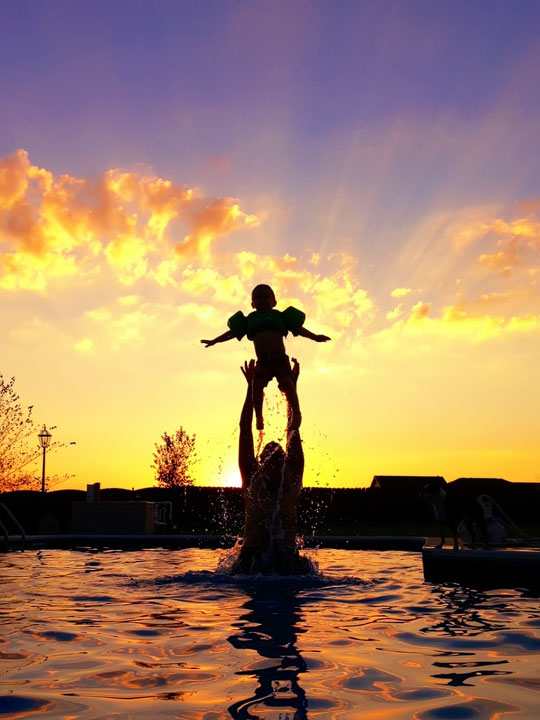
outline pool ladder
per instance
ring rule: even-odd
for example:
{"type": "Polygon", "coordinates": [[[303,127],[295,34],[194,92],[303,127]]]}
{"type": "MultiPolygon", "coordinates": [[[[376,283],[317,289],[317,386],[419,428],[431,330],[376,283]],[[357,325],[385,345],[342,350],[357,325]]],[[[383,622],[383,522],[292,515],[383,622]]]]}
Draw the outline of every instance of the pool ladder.
{"type": "MultiPolygon", "coordinates": [[[[10,510],[4,503],[0,503],[0,508],[8,518],[16,527],[20,534],[21,544],[22,550],[25,547],[26,535],[22,526],[10,510]]],[[[10,540],[8,530],[4,523],[0,520],[0,531],[4,536],[4,552],[8,552],[10,548],[10,540]]]]}

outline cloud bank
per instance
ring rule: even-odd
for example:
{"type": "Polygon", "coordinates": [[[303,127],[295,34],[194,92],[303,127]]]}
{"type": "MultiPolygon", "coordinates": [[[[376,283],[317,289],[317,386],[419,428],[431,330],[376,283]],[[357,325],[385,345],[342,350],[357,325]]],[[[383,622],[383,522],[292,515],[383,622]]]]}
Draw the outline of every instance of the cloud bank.
{"type": "Polygon", "coordinates": [[[129,286],[149,273],[163,283],[188,259],[196,257],[208,258],[215,242],[233,232],[258,225],[258,217],[244,213],[233,198],[205,198],[194,188],[177,185],[170,181],[145,174],[112,169],[93,179],[78,178],[70,175],[55,176],[49,171],[31,164],[26,151],[20,150],[0,161],[0,287],[9,290],[43,290],[55,279],[110,269],[121,283],[129,286]]]}
{"type": "MultiPolygon", "coordinates": [[[[20,150],[0,160],[0,290],[13,296],[28,291],[47,296],[83,286],[95,289],[92,303],[80,309],[81,319],[114,328],[115,345],[138,341],[141,326],[191,316],[207,334],[222,327],[229,312],[249,308],[250,289],[258,282],[271,282],[281,302],[305,307],[310,323],[348,346],[378,333],[399,338],[405,335],[460,336],[478,343],[504,332],[531,331],[540,328],[539,315],[533,310],[539,294],[540,252],[540,204],[533,199],[505,212],[493,206],[464,209],[422,220],[411,234],[397,245],[393,267],[387,269],[391,284],[385,293],[371,281],[370,269],[359,266],[357,258],[335,246],[332,252],[276,255],[254,252],[251,238],[264,222],[264,212],[250,213],[235,197],[206,197],[199,189],[156,176],[148,171],[111,169],[94,178],[81,178],[66,174],[58,176],[31,163],[26,151],[20,150]]],[[[89,332],[76,338],[73,346],[81,354],[94,354],[99,346],[89,332]]]]}

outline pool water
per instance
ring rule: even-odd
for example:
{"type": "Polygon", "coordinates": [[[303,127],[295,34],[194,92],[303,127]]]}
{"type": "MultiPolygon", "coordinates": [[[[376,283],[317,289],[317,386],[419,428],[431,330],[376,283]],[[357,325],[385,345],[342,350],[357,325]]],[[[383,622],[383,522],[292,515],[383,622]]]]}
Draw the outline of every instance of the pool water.
{"type": "Polygon", "coordinates": [[[180,718],[184,720],[217,720],[233,718],[275,720],[348,718],[420,720],[530,718],[540,717],[540,604],[537,596],[522,590],[475,591],[454,585],[431,585],[424,582],[419,553],[321,550],[313,555],[321,573],[315,578],[230,578],[214,571],[224,551],[190,549],[171,551],[154,549],[138,551],[31,551],[0,556],[1,589],[0,610],[0,718],[75,718],[180,718]]]}

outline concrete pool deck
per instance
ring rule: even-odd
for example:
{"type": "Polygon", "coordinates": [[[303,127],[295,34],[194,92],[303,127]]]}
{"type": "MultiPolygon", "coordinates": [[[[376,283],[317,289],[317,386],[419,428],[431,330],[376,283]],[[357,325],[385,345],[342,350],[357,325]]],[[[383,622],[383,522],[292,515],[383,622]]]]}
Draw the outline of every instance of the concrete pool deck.
{"type": "Polygon", "coordinates": [[[456,583],[473,587],[496,588],[507,587],[540,588],[540,540],[522,541],[508,541],[503,545],[480,548],[462,547],[456,552],[450,544],[438,549],[433,542],[428,541],[422,550],[422,561],[425,581],[435,583],[456,583]]]}

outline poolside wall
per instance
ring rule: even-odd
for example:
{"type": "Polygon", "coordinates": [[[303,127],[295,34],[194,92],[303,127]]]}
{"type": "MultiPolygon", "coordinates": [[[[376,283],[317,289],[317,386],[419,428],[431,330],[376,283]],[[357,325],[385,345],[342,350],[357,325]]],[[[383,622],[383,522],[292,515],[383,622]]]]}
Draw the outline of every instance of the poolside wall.
{"type": "MultiPolygon", "coordinates": [[[[404,484],[402,491],[371,488],[305,488],[302,493],[300,511],[300,530],[306,534],[393,534],[433,535],[437,533],[430,507],[419,501],[417,492],[404,484]]],[[[172,506],[171,522],[162,526],[159,530],[166,532],[209,534],[238,533],[241,529],[243,514],[242,491],[238,488],[189,487],[172,490],[154,487],[134,491],[110,488],[101,489],[101,501],[125,501],[170,502],[172,506]]],[[[6,504],[30,534],[67,533],[72,531],[73,503],[85,502],[86,492],[77,490],[58,490],[43,494],[32,490],[0,494],[0,501],[6,504]]],[[[455,483],[473,488],[475,493],[489,493],[516,523],[526,525],[529,532],[539,525],[540,483],[514,483],[498,481],[489,488],[489,480],[471,479],[455,483]]]]}

